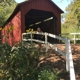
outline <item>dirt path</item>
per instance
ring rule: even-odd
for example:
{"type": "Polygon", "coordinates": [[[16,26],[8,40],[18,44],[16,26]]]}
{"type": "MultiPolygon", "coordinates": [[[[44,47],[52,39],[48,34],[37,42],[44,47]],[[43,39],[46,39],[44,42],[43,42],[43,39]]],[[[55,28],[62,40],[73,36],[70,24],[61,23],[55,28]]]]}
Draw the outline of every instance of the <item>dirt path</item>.
{"type": "MultiPolygon", "coordinates": [[[[50,48],[48,52],[48,56],[46,56],[46,60],[47,64],[49,64],[56,70],[65,71],[66,70],[66,66],[65,57],[64,57],[54,50],[53,50],[50,48]]],[[[74,45],[75,44],[71,44],[72,53],[73,57],[74,67],[76,76],[76,80],[80,80],[80,44],[74,45]]],[[[58,45],[54,44],[56,46],[61,50],[64,52],[65,50],[65,45],[63,44],[56,44],[58,45]]],[[[68,76],[67,78],[61,80],[70,80],[68,76]]]]}

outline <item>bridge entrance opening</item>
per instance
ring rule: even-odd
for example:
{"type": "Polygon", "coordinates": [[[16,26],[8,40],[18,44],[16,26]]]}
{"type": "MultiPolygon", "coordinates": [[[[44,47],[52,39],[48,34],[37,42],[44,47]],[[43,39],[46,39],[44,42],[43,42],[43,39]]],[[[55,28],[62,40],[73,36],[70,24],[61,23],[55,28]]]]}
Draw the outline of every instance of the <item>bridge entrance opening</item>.
{"type": "MultiPolygon", "coordinates": [[[[42,31],[42,32],[46,32],[54,34],[58,35],[57,34],[57,19],[55,15],[51,12],[40,10],[34,9],[32,9],[28,11],[25,16],[25,31],[29,29],[29,28],[34,29],[35,32],[39,26],[40,28],[42,31]]],[[[49,39],[51,40],[50,37],[49,39]]]]}

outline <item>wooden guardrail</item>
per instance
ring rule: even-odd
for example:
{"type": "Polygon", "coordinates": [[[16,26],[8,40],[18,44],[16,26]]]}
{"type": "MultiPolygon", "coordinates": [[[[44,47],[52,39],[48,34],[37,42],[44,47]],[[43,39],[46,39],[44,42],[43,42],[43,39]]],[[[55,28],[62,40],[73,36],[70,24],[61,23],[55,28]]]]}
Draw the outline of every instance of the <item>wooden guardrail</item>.
{"type": "Polygon", "coordinates": [[[76,80],[75,75],[74,67],[73,63],[72,54],[70,43],[70,39],[66,38],[63,38],[59,36],[51,34],[52,33],[48,33],[44,32],[46,33],[32,32],[28,32],[30,33],[23,33],[22,36],[22,41],[31,41],[32,43],[32,41],[44,43],[46,46],[46,53],[48,50],[48,46],[50,46],[58,52],[64,56],[65,56],[66,60],[66,70],[70,72],[70,80],[76,80]],[[48,36],[52,38],[53,38],[64,41],[66,50],[67,51],[63,52],[52,44],[48,42],[48,37],[47,39],[48,36]],[[38,39],[33,39],[33,34],[42,35],[46,36],[45,37],[45,41],[37,40],[38,39]],[[23,37],[26,35],[30,35],[30,38],[23,37]]]}

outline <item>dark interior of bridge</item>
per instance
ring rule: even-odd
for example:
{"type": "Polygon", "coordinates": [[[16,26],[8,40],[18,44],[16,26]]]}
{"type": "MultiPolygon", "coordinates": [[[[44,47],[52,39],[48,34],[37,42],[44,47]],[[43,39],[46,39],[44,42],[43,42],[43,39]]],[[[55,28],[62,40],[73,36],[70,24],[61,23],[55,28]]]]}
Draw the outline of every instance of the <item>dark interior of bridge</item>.
{"type": "Polygon", "coordinates": [[[39,10],[33,9],[32,9],[26,13],[25,18],[25,31],[29,29],[29,28],[34,29],[35,32],[39,26],[40,28],[42,31],[42,32],[46,32],[54,34],[57,34],[57,19],[55,15],[51,12],[39,10]]]}

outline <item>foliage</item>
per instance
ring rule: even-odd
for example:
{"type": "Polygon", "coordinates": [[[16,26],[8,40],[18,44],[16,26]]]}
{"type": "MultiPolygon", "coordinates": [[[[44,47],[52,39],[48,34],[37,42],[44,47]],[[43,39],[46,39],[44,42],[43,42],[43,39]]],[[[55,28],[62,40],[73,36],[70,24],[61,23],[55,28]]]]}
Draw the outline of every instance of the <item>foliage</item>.
{"type": "MultiPolygon", "coordinates": [[[[74,0],[68,5],[68,7],[66,8],[66,16],[65,16],[65,21],[64,24],[62,24],[64,28],[65,27],[66,28],[69,29],[67,30],[69,34],[70,30],[73,30],[73,32],[76,32],[77,31],[78,33],[80,31],[79,28],[80,28],[80,0],[74,0]],[[73,29],[75,29],[76,31],[74,31],[73,29]],[[69,30],[69,31],[68,31],[69,30]]],[[[66,30],[66,29],[65,29],[66,30]]]]}
{"type": "Polygon", "coordinates": [[[13,0],[0,0],[0,27],[3,26],[4,23],[11,14],[13,11],[16,5],[16,2],[13,0]]]}
{"type": "Polygon", "coordinates": [[[36,77],[38,77],[38,67],[39,67],[38,65],[39,61],[39,57],[43,55],[44,52],[39,52],[41,51],[37,50],[33,47],[34,45],[35,44],[26,43],[26,46],[23,45],[25,44],[19,44],[18,47],[13,47],[13,48],[7,44],[0,45],[0,50],[1,48],[0,53],[0,66],[1,64],[0,69],[1,67],[0,72],[1,73],[0,76],[2,80],[3,80],[7,79],[5,80],[35,80],[36,77]]]}
{"type": "MultiPolygon", "coordinates": [[[[72,2],[70,3],[66,9],[66,13],[63,15],[62,16],[63,20],[65,17],[64,23],[62,23],[62,28],[61,31],[63,32],[61,32],[63,37],[73,38],[75,36],[71,35],[67,34],[68,35],[63,35],[63,34],[70,33],[79,33],[80,31],[80,0],[72,0],[72,2]]],[[[80,38],[79,34],[78,36],[77,34],[76,38],[80,38]]]]}
{"type": "Polygon", "coordinates": [[[45,55],[45,52],[42,52],[38,50],[33,47],[35,45],[34,43],[32,44],[28,42],[27,44],[26,42],[24,46],[24,42],[22,45],[22,43],[17,46],[19,47],[13,47],[13,48],[7,44],[4,44],[0,45],[0,50],[1,48],[0,53],[0,80],[44,80],[42,79],[47,80],[57,80],[57,77],[54,73],[52,69],[51,71],[48,67],[43,69],[44,70],[40,70],[39,61],[40,63],[39,58],[44,55],[45,55]]]}
{"type": "Polygon", "coordinates": [[[8,5],[9,6],[15,3],[15,0],[0,0],[1,7],[2,6],[7,6],[8,5]]]}
{"type": "Polygon", "coordinates": [[[29,78],[32,78],[36,76],[32,74],[35,74],[37,68],[38,62],[38,57],[39,57],[37,52],[31,47],[27,44],[26,43],[27,46],[26,47],[21,44],[17,47],[19,48],[16,48],[11,51],[12,48],[7,44],[4,44],[1,49],[2,49],[0,53],[1,53],[1,62],[3,65],[2,70],[4,71],[1,72],[5,77],[7,80],[11,79],[12,80],[16,80],[14,79],[18,80],[22,79],[20,80],[32,80],[29,78]]]}
{"type": "Polygon", "coordinates": [[[12,47],[6,43],[7,44],[0,44],[0,80],[59,80],[59,79],[67,77],[66,74],[67,73],[60,73],[60,71],[55,71],[51,66],[47,64],[42,66],[40,63],[42,60],[40,62],[40,57],[45,56],[46,54],[45,52],[34,47],[35,45],[35,43],[30,44],[32,43],[30,42],[27,42],[23,43],[17,44],[17,46],[12,47]]]}
{"type": "Polygon", "coordinates": [[[2,27],[0,27],[0,30],[2,30],[2,27]]]}
{"type": "Polygon", "coordinates": [[[28,32],[26,33],[31,32],[33,33],[34,31],[35,30],[30,28],[25,31],[28,32]]]}
{"type": "Polygon", "coordinates": [[[45,69],[41,70],[38,76],[38,80],[58,80],[58,76],[55,74],[54,70],[53,70],[47,66],[45,69]]]}

